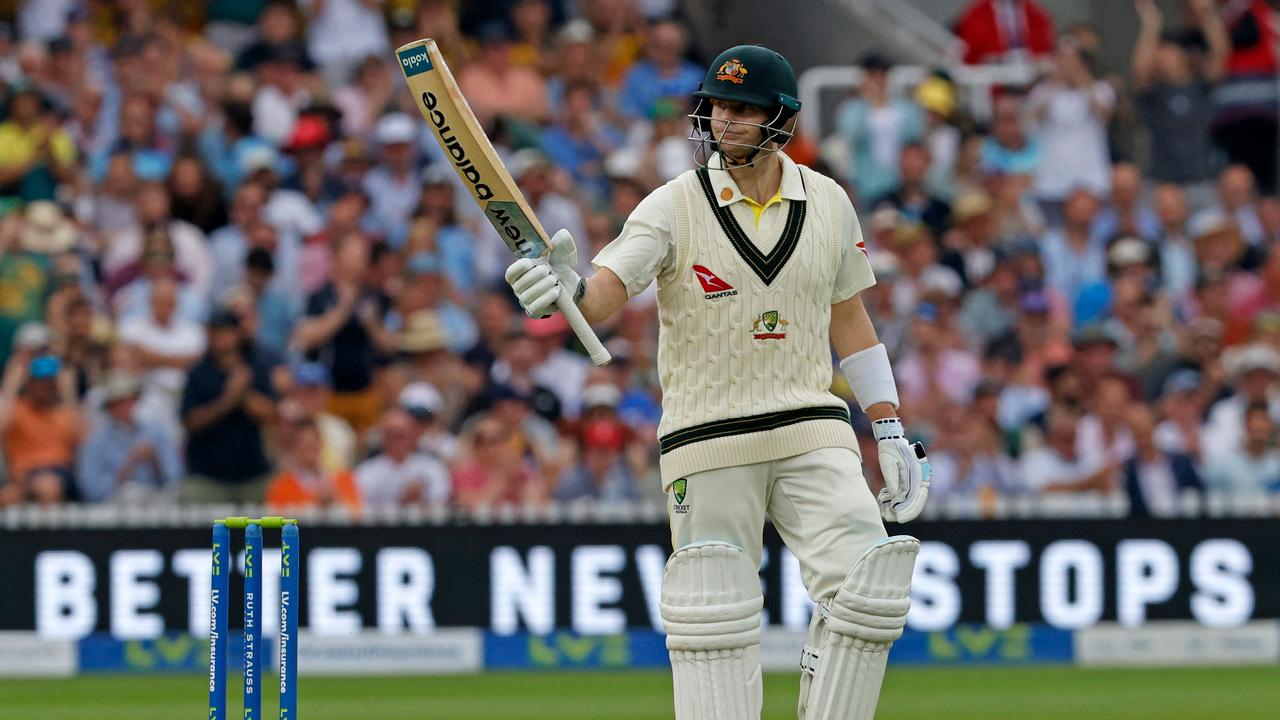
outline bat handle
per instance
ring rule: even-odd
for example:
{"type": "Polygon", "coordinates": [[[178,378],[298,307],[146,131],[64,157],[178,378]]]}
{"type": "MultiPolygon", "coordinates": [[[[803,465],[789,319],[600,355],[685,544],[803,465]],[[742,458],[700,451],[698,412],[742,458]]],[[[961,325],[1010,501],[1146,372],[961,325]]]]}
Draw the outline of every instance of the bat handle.
{"type": "Polygon", "coordinates": [[[578,339],[582,342],[589,354],[591,361],[597,366],[603,366],[609,363],[611,359],[610,354],[600,341],[578,307],[574,302],[570,291],[563,287],[557,301],[557,306],[565,318],[578,339]]]}

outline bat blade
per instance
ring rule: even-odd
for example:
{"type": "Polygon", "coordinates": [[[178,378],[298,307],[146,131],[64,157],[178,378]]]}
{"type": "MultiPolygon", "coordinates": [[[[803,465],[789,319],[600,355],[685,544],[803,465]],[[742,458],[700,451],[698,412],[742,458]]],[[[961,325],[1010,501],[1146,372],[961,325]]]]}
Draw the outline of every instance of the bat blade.
{"type": "MultiPolygon", "coordinates": [[[[403,46],[396,51],[400,67],[418,108],[453,167],[489,221],[514,255],[524,258],[538,258],[547,250],[548,236],[481,127],[433,40],[423,39],[403,46]]],[[[597,366],[607,364],[611,358],[571,298],[574,289],[563,288],[556,304],[597,366]]]]}
{"type": "Polygon", "coordinates": [[[401,69],[423,117],[433,129],[433,135],[486,217],[514,254],[520,257],[538,257],[546,248],[548,237],[517,185],[503,164],[457,85],[434,41],[428,39],[405,45],[397,51],[401,69]]]}

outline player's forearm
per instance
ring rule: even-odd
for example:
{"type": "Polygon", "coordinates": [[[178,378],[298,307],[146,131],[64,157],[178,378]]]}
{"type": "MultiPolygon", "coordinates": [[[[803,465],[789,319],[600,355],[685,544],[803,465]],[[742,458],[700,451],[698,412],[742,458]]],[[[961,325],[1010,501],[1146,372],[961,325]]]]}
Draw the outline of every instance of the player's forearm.
{"type": "Polygon", "coordinates": [[[610,270],[602,268],[591,277],[585,278],[586,290],[578,305],[584,317],[591,323],[601,322],[613,316],[629,299],[624,283],[610,270]]]}
{"type": "Polygon", "coordinates": [[[855,296],[849,300],[833,305],[830,332],[831,340],[841,360],[841,367],[861,407],[873,421],[897,416],[898,396],[888,357],[860,298],[855,296]]]}
{"type": "Polygon", "coordinates": [[[839,357],[844,358],[875,346],[880,342],[874,326],[859,296],[855,296],[847,300],[833,305],[830,326],[831,341],[839,357]]]}

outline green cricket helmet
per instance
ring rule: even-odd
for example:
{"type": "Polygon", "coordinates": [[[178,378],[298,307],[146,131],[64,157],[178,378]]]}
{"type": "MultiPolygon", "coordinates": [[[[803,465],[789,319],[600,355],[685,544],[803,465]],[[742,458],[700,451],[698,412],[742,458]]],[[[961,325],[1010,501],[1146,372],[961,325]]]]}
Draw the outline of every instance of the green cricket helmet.
{"type": "Polygon", "coordinates": [[[764,131],[760,146],[753,146],[757,152],[769,149],[762,146],[774,140],[784,146],[793,134],[785,128],[801,107],[796,76],[791,64],[779,53],[759,45],[740,45],[725,50],[711,63],[704,79],[693,96],[697,100],[695,108],[690,115],[694,130],[691,139],[710,146],[710,151],[717,150],[718,142],[711,136],[710,100],[721,100],[742,103],[763,108],[772,119],[760,126],[764,131]]]}

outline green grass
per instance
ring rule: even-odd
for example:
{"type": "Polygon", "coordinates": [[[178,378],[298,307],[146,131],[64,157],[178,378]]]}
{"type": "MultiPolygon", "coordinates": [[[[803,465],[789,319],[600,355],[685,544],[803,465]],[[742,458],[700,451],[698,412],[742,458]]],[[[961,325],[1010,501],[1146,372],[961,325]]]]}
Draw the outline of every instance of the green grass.
{"type": "MultiPolygon", "coordinates": [[[[1280,702],[1280,666],[1240,668],[1125,669],[1021,668],[890,669],[880,705],[879,720],[1115,720],[1275,720],[1280,702]]],[[[448,677],[376,678],[304,678],[301,682],[301,720],[648,720],[671,717],[670,678],[664,673],[524,673],[448,677]]],[[[64,680],[0,680],[0,719],[13,720],[173,720],[203,717],[206,694],[198,676],[95,676],[64,680]]],[[[764,719],[795,718],[796,675],[767,676],[764,719]]],[[[236,684],[232,683],[231,719],[238,716],[236,684]]],[[[267,718],[274,714],[274,698],[268,697],[267,718]]]]}

